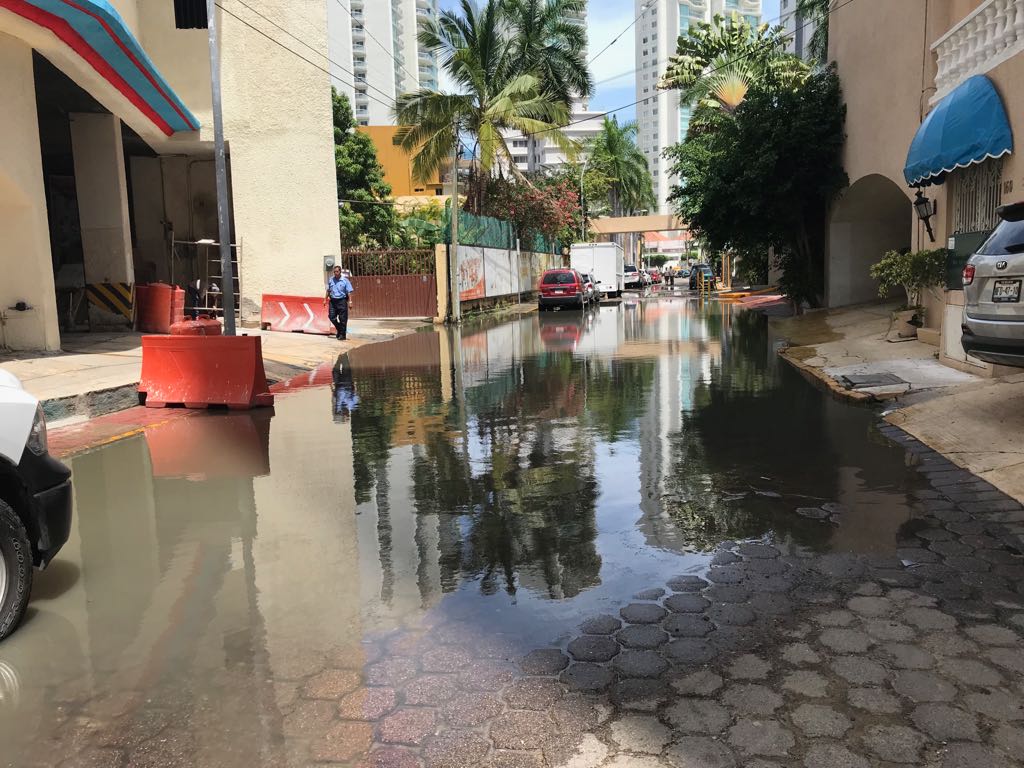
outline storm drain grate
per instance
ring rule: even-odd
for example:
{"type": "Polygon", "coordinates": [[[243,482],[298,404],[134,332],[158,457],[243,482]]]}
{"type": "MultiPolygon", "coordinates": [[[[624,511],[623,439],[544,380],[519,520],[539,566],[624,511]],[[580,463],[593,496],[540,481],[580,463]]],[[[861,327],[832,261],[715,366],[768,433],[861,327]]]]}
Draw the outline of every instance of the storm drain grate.
{"type": "Polygon", "coordinates": [[[876,374],[864,374],[844,375],[840,377],[840,380],[847,389],[861,389],[905,385],[909,383],[894,374],[888,373],[880,373],[876,374]]]}

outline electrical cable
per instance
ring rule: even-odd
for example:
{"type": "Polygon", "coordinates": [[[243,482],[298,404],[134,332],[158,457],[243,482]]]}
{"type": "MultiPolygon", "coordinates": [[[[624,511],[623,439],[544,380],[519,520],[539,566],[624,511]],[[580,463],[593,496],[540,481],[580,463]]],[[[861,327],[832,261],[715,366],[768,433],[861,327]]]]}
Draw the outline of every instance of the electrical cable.
{"type": "Polygon", "coordinates": [[[351,16],[352,19],[361,25],[364,32],[368,36],[386,53],[391,57],[394,61],[414,82],[419,83],[419,78],[415,76],[405,67],[404,63],[398,60],[391,51],[380,42],[365,26],[362,19],[357,19],[350,7],[346,7],[340,0],[335,0],[336,3],[351,16]]]}

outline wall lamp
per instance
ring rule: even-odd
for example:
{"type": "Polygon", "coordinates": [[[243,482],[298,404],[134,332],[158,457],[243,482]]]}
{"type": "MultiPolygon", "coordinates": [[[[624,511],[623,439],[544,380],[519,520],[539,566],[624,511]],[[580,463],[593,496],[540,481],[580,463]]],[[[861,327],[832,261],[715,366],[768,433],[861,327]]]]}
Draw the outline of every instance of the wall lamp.
{"type": "Polygon", "coordinates": [[[934,201],[925,196],[922,190],[918,189],[913,204],[914,209],[919,219],[924,225],[928,234],[930,241],[935,243],[935,239],[930,220],[935,215],[936,209],[936,205],[934,201]]]}

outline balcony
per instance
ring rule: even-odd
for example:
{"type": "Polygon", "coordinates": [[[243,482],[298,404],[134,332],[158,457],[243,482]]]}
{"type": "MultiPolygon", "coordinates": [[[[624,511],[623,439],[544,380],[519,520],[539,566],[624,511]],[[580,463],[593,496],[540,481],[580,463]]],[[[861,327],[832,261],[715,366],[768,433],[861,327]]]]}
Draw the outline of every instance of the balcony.
{"type": "Polygon", "coordinates": [[[416,8],[419,9],[428,11],[432,10],[430,0],[416,0],[416,8]]]}
{"type": "Polygon", "coordinates": [[[935,82],[936,90],[930,101],[933,105],[969,77],[987,72],[1024,50],[1024,0],[987,0],[935,42],[931,48],[936,57],[937,67],[935,82]]]}

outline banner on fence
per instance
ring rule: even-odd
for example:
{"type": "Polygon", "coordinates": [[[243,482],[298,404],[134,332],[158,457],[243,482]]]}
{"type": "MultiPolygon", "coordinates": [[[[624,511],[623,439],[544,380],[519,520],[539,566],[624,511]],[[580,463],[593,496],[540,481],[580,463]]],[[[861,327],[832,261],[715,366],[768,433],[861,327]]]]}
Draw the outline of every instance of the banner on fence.
{"type": "Polygon", "coordinates": [[[458,281],[460,300],[463,301],[484,298],[486,295],[484,248],[460,245],[458,249],[458,281]]]}
{"type": "Polygon", "coordinates": [[[518,292],[514,282],[512,268],[512,260],[518,256],[514,251],[484,248],[484,273],[487,298],[506,295],[518,292]]]}

